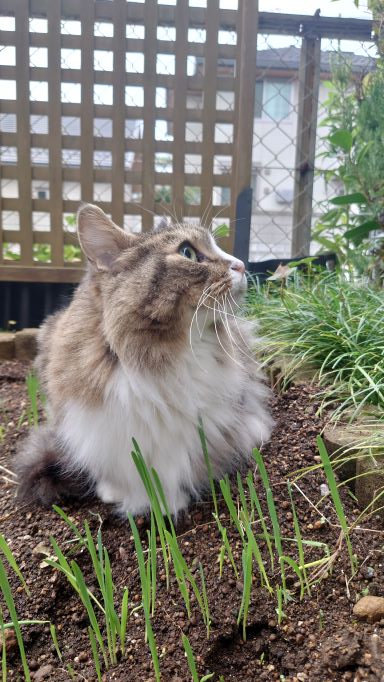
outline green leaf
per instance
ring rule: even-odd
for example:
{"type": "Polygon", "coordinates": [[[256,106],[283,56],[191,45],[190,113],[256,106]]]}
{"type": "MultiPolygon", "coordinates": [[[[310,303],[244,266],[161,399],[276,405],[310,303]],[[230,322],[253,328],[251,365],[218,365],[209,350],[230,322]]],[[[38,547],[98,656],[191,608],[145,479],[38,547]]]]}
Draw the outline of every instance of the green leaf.
{"type": "Polygon", "coordinates": [[[343,205],[358,204],[367,203],[367,199],[363,193],[356,192],[351,194],[334,197],[334,198],[330,200],[330,203],[334,205],[343,205]]]}
{"type": "Polygon", "coordinates": [[[340,129],[329,136],[329,142],[336,147],[338,147],[347,152],[352,148],[353,143],[353,139],[352,135],[350,131],[344,129],[340,129]]]}
{"type": "Polygon", "coordinates": [[[344,233],[344,237],[352,241],[356,244],[360,243],[363,239],[369,236],[370,231],[380,229],[379,223],[375,220],[369,220],[362,224],[349,230],[344,233]]]}
{"type": "Polygon", "coordinates": [[[213,234],[215,238],[217,238],[228,237],[230,233],[230,228],[228,224],[224,223],[222,224],[221,224],[215,228],[213,234]]]}

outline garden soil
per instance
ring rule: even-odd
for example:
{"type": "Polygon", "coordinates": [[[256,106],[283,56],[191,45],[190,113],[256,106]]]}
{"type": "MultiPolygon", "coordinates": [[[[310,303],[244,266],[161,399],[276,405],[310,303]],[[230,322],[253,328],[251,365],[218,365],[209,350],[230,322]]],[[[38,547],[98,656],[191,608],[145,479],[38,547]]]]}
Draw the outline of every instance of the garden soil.
{"type": "MultiPolygon", "coordinates": [[[[211,617],[211,629],[209,639],[195,600],[191,597],[192,615],[188,620],[173,573],[168,591],[161,562],[159,568],[156,612],[153,619],[162,679],[166,682],[189,682],[191,678],[181,640],[182,632],[187,635],[193,649],[200,677],[211,672],[215,682],[298,681],[319,682],[384,680],[384,619],[375,623],[359,622],[353,614],[353,607],[358,598],[365,594],[384,596],[384,529],[375,515],[361,522],[351,536],[360,569],[353,575],[330,497],[321,498],[320,485],[325,484],[315,440],[322,428],[322,420],[317,416],[316,389],[308,386],[297,386],[275,396],[272,405],[276,426],[270,443],[262,449],[284,537],[294,537],[292,512],[287,489],[287,479],[294,480],[298,470],[313,467],[311,472],[297,480],[293,492],[303,538],[327,544],[333,558],[331,570],[301,599],[293,576],[286,576],[291,598],[283,607],[283,617],[279,624],[275,599],[254,579],[245,642],[237,619],[243,585],[225,561],[221,578],[218,558],[221,546],[220,534],[212,516],[213,506],[208,496],[193,507],[176,523],[180,547],[189,566],[198,573],[198,562],[204,566],[211,617]]],[[[55,624],[62,662],[58,657],[47,625],[31,625],[22,627],[32,679],[59,682],[74,680],[90,682],[97,680],[89,644],[86,613],[65,577],[44,563],[44,554],[49,548],[49,537],[53,535],[66,555],[77,560],[91,589],[97,590],[89,556],[73,542],[73,533],[55,511],[32,504],[19,504],[15,497],[16,487],[12,473],[12,459],[19,444],[28,431],[25,377],[29,367],[16,362],[3,362],[0,366],[0,423],[2,427],[0,520],[2,534],[6,537],[26,579],[31,595],[27,595],[16,577],[9,571],[19,619],[48,620],[55,624]]],[[[113,509],[92,498],[63,505],[63,509],[80,528],[87,518],[95,535],[102,522],[102,536],[111,560],[117,599],[121,599],[123,587],[128,586],[130,610],[140,605],[141,591],[133,540],[128,522],[115,516],[113,509]]],[[[103,681],[154,682],[155,678],[148,647],[144,640],[144,620],[140,607],[129,617],[126,656],[103,674],[103,681]]],[[[7,680],[24,680],[17,646],[11,633],[7,638],[8,666],[7,680]]],[[[241,567],[241,547],[235,529],[231,529],[224,502],[219,495],[219,507],[223,524],[227,526],[237,565],[241,567]]],[[[359,512],[352,496],[343,488],[341,494],[348,522],[355,520],[359,512]]],[[[316,561],[322,554],[317,547],[309,547],[308,560],[316,561]]],[[[137,521],[143,542],[146,537],[147,521],[141,517],[137,521]]],[[[261,481],[254,471],[256,486],[266,510],[261,481]]],[[[278,572],[271,576],[271,584],[279,584],[278,572]]],[[[291,543],[291,555],[296,556],[295,545],[291,543]]]]}

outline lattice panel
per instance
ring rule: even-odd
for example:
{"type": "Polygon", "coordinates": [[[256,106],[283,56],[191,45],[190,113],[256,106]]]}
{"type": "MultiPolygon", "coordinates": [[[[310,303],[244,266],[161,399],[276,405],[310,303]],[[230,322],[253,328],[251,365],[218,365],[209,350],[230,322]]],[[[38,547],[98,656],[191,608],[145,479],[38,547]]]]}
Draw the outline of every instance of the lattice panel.
{"type": "Polygon", "coordinates": [[[236,94],[240,75],[242,11],[255,0],[244,0],[237,9],[223,9],[220,0],[178,0],[177,4],[151,0],[145,2],[76,0],[0,0],[0,21],[3,29],[0,47],[0,113],[2,190],[0,231],[3,280],[12,264],[12,278],[71,281],[79,276],[73,270],[81,264],[73,261],[74,230],[73,217],[81,201],[95,202],[119,224],[132,231],[150,230],[166,214],[177,220],[204,219],[206,223],[230,221],[239,189],[233,172],[235,139],[244,116],[252,116],[252,112],[241,112],[236,94]],[[37,260],[38,249],[46,254],[44,264],[37,260]]]}

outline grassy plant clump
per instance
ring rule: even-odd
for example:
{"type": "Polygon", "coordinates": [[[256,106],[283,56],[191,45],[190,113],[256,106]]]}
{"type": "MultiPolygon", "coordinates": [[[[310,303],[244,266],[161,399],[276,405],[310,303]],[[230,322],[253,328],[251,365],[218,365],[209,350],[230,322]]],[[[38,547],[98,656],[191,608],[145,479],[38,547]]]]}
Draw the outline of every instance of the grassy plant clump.
{"type": "MultiPolygon", "coordinates": [[[[79,530],[60,507],[54,507],[57,512],[64,520],[74,533],[77,543],[89,553],[98,586],[97,594],[89,588],[79,564],[73,559],[68,560],[54,538],[49,538],[56,558],[46,558],[46,563],[63,573],[83,604],[89,620],[88,632],[97,678],[101,680],[102,665],[106,669],[117,663],[119,651],[124,657],[127,627],[130,615],[137,609],[129,610],[129,595],[127,586],[123,591],[119,609],[115,605],[115,597],[116,589],[113,579],[110,560],[108,552],[102,541],[101,530],[101,522],[97,534],[97,538],[95,543],[87,521],[84,522],[84,532],[79,530]]],[[[57,653],[60,649],[55,635],[55,631],[51,629],[52,637],[57,653]]]]}
{"type": "Polygon", "coordinates": [[[320,383],[325,386],[324,405],[333,405],[335,417],[348,409],[351,418],[355,417],[363,407],[374,405],[384,410],[384,326],[382,322],[384,313],[384,290],[375,289],[362,282],[354,282],[337,273],[308,277],[295,272],[292,277],[283,280],[278,284],[274,281],[268,283],[264,289],[254,288],[250,296],[249,305],[250,314],[260,321],[262,334],[265,340],[264,348],[267,361],[283,355],[289,357],[291,371],[306,364],[317,370],[320,383]]]}

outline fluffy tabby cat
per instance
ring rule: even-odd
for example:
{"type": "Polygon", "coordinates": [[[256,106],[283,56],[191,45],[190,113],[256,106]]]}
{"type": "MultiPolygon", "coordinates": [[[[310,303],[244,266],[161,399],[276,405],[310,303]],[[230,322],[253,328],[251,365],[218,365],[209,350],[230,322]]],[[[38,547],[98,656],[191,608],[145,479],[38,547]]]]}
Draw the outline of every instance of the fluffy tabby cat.
{"type": "Polygon", "coordinates": [[[84,205],[78,213],[78,237],[89,263],[88,270],[69,307],[50,317],[41,328],[37,369],[47,399],[48,423],[31,433],[18,457],[21,497],[33,496],[48,505],[64,496],[84,493],[84,481],[104,502],[117,503],[122,512],[142,513],[148,509],[149,502],[131,456],[132,436],[136,439],[148,465],[156,469],[162,482],[171,512],[176,514],[207,484],[207,474],[197,428],[200,416],[203,422],[214,474],[220,476],[250,456],[251,449],[269,438],[272,422],[266,407],[268,393],[249,350],[248,331],[234,313],[247,285],[243,263],[219,249],[209,231],[199,226],[177,225],[147,234],[129,234],[118,227],[96,206],[84,205]]]}

